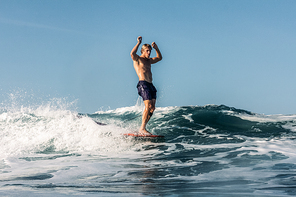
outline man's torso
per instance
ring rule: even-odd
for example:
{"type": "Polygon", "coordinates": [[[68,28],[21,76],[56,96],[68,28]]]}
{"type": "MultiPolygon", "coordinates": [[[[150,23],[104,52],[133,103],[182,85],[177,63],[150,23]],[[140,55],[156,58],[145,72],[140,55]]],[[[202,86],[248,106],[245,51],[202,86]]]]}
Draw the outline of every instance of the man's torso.
{"type": "Polygon", "coordinates": [[[137,74],[139,78],[139,81],[146,81],[150,83],[152,83],[152,75],[151,68],[150,57],[149,59],[141,57],[139,57],[137,61],[134,61],[134,67],[137,74]]]}

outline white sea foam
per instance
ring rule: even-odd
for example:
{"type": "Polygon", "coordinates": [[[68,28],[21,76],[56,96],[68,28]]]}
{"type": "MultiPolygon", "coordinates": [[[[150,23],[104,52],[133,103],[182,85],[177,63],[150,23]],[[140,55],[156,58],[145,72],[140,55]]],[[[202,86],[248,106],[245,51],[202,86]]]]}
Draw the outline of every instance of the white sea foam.
{"type": "Polygon", "coordinates": [[[106,114],[115,113],[119,115],[123,114],[127,112],[141,112],[144,108],[145,107],[143,102],[140,97],[137,100],[136,105],[134,106],[127,107],[123,107],[115,109],[105,110],[100,110],[94,113],[99,114],[106,114]]]}
{"type": "Polygon", "coordinates": [[[0,156],[18,155],[52,150],[53,151],[79,152],[84,151],[111,152],[119,152],[129,148],[132,145],[123,137],[122,133],[127,132],[125,129],[112,125],[102,126],[98,125],[91,119],[87,117],[78,117],[76,112],[73,112],[50,105],[40,106],[36,109],[28,108],[22,108],[18,110],[10,111],[0,114],[0,156]]]}
{"type": "Polygon", "coordinates": [[[287,121],[291,121],[296,120],[296,115],[272,115],[254,114],[250,115],[246,114],[238,114],[232,113],[232,115],[234,115],[242,119],[251,121],[256,122],[262,122],[260,123],[269,122],[276,122],[287,121]]]}
{"type": "Polygon", "coordinates": [[[195,122],[194,121],[191,116],[193,115],[191,114],[187,114],[189,115],[182,115],[183,117],[191,122],[195,122]]]}

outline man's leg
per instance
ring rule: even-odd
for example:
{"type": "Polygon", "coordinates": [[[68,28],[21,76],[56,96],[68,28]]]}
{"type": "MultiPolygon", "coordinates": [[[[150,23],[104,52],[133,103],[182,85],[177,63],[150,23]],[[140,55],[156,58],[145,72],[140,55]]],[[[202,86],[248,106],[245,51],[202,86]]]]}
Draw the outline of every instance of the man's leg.
{"type": "Polygon", "coordinates": [[[144,134],[151,135],[151,133],[146,130],[146,126],[152,115],[155,109],[155,107],[156,99],[152,99],[154,100],[146,100],[144,101],[145,107],[142,118],[142,123],[141,127],[139,131],[144,134]]]}

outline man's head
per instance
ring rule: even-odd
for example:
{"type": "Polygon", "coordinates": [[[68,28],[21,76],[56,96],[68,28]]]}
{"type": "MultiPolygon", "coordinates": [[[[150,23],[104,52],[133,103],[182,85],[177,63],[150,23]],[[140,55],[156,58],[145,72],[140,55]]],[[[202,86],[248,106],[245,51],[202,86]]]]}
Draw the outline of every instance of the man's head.
{"type": "Polygon", "coordinates": [[[150,44],[144,44],[141,49],[141,53],[145,58],[149,58],[151,53],[152,48],[150,44]]]}

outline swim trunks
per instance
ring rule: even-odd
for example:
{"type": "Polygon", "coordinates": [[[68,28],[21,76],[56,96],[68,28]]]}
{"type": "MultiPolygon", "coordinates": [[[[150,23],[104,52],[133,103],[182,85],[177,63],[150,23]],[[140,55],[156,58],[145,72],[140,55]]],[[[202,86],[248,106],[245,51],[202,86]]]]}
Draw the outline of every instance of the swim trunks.
{"type": "Polygon", "coordinates": [[[138,93],[143,99],[143,101],[148,100],[156,99],[156,93],[157,91],[153,84],[146,81],[139,81],[137,85],[138,93]]]}

